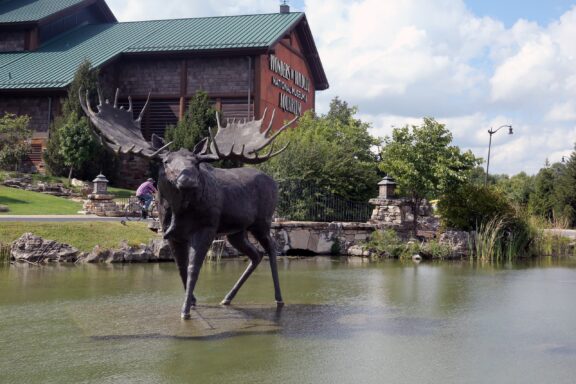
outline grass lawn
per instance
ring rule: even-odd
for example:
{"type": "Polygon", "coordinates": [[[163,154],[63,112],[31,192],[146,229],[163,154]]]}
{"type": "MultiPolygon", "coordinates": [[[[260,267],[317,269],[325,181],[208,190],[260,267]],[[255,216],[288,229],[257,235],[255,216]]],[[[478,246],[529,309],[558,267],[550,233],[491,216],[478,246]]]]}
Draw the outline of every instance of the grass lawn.
{"type": "Polygon", "coordinates": [[[143,243],[147,243],[157,235],[147,228],[147,223],[139,222],[129,222],[124,225],[119,222],[61,222],[57,223],[51,222],[2,222],[0,226],[0,244],[8,245],[18,238],[26,232],[30,232],[45,239],[53,240],[71,245],[82,251],[88,252],[92,250],[96,244],[104,248],[117,248],[121,241],[127,241],[129,245],[137,245],[143,243]]]}
{"type": "Polygon", "coordinates": [[[22,215],[40,215],[44,214],[53,215],[75,214],[82,209],[82,203],[41,193],[0,186],[0,204],[8,207],[10,211],[3,214],[22,215]]]}
{"type": "MultiPolygon", "coordinates": [[[[55,184],[59,183],[80,193],[80,188],[69,186],[67,177],[61,177],[38,174],[27,174],[32,177],[33,183],[46,182],[51,184],[55,184]]],[[[131,196],[135,195],[135,190],[131,190],[122,188],[114,187],[108,185],[108,192],[114,195],[118,198],[127,198],[131,196]]],[[[22,176],[22,174],[18,174],[13,172],[0,171],[0,181],[2,181],[9,178],[22,176]]]]}

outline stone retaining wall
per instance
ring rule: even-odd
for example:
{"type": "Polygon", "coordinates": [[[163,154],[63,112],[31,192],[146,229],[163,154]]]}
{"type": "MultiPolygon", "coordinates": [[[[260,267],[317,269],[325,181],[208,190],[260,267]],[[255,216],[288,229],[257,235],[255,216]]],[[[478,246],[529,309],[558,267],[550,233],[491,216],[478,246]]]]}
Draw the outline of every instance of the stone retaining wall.
{"type": "Polygon", "coordinates": [[[346,223],[302,222],[290,221],[273,223],[272,228],[272,232],[278,246],[278,250],[284,254],[290,252],[305,251],[317,254],[338,254],[345,253],[348,248],[366,240],[375,229],[375,225],[363,223],[346,223]]]}

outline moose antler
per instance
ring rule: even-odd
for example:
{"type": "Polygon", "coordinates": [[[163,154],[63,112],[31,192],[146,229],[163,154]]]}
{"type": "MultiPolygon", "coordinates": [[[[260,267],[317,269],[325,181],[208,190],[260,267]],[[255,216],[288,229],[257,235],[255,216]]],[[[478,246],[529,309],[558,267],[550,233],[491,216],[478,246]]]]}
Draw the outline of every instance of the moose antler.
{"type": "MultiPolygon", "coordinates": [[[[119,90],[116,90],[113,106],[106,99],[103,104],[100,89],[98,89],[99,104],[97,105],[98,113],[92,110],[89,99],[88,90],[83,97],[81,88],[79,94],[81,106],[92,122],[105,145],[117,153],[131,153],[150,158],[157,156],[172,143],[165,144],[163,139],[153,134],[151,143],[144,139],[141,132],[141,121],[149,102],[150,94],[137,119],[133,120],[132,99],[128,97],[129,107],[126,111],[122,106],[118,108],[117,102],[119,90]]],[[[220,159],[230,159],[252,164],[260,163],[284,151],[288,145],[273,153],[273,144],[266,155],[260,156],[258,152],[272,143],[279,134],[299,118],[297,116],[268,137],[272,127],[275,111],[273,111],[268,127],[262,132],[261,128],[266,115],[266,109],[261,119],[246,122],[228,121],[226,127],[221,126],[218,113],[216,115],[218,130],[215,135],[209,127],[210,139],[195,148],[194,153],[200,161],[212,161],[220,159]]]]}
{"type": "Polygon", "coordinates": [[[79,92],[79,97],[81,105],[85,113],[87,114],[103,140],[103,143],[117,153],[132,153],[150,158],[154,157],[169,146],[164,144],[164,140],[153,134],[152,143],[145,140],[141,132],[141,121],[149,102],[150,94],[147,100],[137,119],[133,120],[132,100],[128,96],[129,107],[126,111],[123,106],[118,109],[117,102],[119,92],[118,88],[116,91],[113,106],[107,100],[103,103],[100,89],[98,87],[98,95],[99,103],[97,106],[98,112],[94,112],[90,105],[88,91],[82,97],[82,88],[79,92]]]}
{"type": "MultiPolygon", "coordinates": [[[[216,134],[209,128],[211,140],[210,145],[210,151],[221,159],[228,159],[237,160],[245,163],[254,164],[263,162],[274,156],[278,155],[286,149],[288,144],[278,151],[273,152],[273,140],[284,130],[297,120],[298,116],[283,126],[268,138],[268,135],[271,130],[274,119],[275,109],[266,130],[262,132],[261,128],[267,112],[266,108],[263,115],[260,120],[254,120],[246,122],[227,121],[227,127],[221,127],[218,112],[216,115],[218,130],[216,134]],[[266,155],[260,157],[258,152],[272,143],[272,145],[266,155]]],[[[209,146],[206,146],[204,153],[206,153],[209,146]]]]}

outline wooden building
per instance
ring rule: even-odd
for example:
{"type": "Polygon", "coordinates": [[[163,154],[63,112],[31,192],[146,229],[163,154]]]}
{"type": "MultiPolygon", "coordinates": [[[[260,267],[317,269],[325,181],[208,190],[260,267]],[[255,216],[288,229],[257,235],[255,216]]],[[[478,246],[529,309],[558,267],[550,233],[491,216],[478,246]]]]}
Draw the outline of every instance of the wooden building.
{"type": "Polygon", "coordinates": [[[142,125],[145,137],[154,133],[162,135],[166,126],[177,122],[187,107],[188,99],[199,90],[204,90],[226,118],[259,118],[266,108],[276,110],[275,126],[315,107],[315,91],[327,89],[328,83],[305,14],[292,12],[283,4],[279,13],[235,16],[130,22],[118,22],[104,0],[5,0],[0,2],[0,112],[30,115],[34,132],[32,160],[41,169],[41,151],[47,139],[49,126],[59,112],[62,100],[79,64],[86,59],[100,69],[100,81],[102,88],[111,92],[119,87],[122,97],[131,95],[137,112],[150,92],[151,103],[142,125]]]}

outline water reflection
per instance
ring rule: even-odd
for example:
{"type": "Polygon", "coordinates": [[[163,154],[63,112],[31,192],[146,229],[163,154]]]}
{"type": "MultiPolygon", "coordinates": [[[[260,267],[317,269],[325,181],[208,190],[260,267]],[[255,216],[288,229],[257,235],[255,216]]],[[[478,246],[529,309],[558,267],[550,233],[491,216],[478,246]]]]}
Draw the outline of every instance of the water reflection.
{"type": "Polygon", "coordinates": [[[240,260],[205,265],[197,289],[199,304],[191,321],[180,321],[179,311],[184,292],[174,264],[134,265],[50,265],[43,267],[20,265],[0,269],[0,350],[9,352],[0,355],[0,382],[89,382],[188,382],[190,377],[199,382],[235,383],[242,382],[348,382],[379,383],[383,381],[409,383],[432,382],[538,382],[571,383],[576,349],[576,306],[571,293],[576,284],[575,260],[540,259],[518,264],[489,265],[467,261],[455,263],[358,263],[348,259],[326,258],[283,258],[278,266],[287,306],[278,311],[273,301],[273,289],[268,264],[263,262],[229,308],[217,305],[244,269],[247,262],[240,260]]]}

